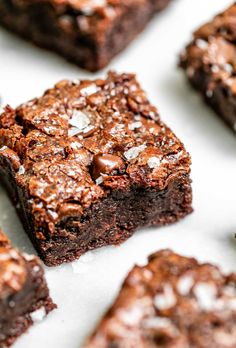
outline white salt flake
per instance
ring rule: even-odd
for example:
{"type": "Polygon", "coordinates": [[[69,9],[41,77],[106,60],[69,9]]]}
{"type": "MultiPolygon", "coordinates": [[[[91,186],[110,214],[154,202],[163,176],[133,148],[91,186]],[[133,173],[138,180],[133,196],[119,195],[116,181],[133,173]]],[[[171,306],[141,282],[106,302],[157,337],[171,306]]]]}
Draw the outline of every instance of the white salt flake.
{"type": "Polygon", "coordinates": [[[42,307],[37,310],[31,313],[30,316],[33,322],[38,322],[42,321],[45,317],[46,316],[46,312],[45,307],[42,307]]]}
{"type": "Polygon", "coordinates": [[[82,130],[90,125],[90,120],[87,114],[86,113],[79,110],[74,110],[72,117],[69,121],[69,125],[70,125],[82,131],[82,130]]]}
{"type": "Polygon", "coordinates": [[[25,173],[25,169],[23,165],[22,164],[19,168],[18,174],[21,175],[23,175],[25,173]]]}
{"type": "Polygon", "coordinates": [[[23,253],[23,257],[24,257],[26,261],[31,261],[35,260],[35,256],[31,254],[23,253]]]}
{"type": "Polygon", "coordinates": [[[143,323],[143,327],[146,329],[154,329],[163,328],[167,328],[172,325],[172,323],[170,319],[163,317],[152,317],[154,318],[149,318],[145,319],[143,323]]]}
{"type": "Polygon", "coordinates": [[[210,283],[206,283],[200,282],[202,283],[198,283],[194,288],[194,293],[198,301],[198,303],[201,309],[205,311],[210,311],[214,309],[215,308],[217,292],[217,289],[215,285],[210,283]]]}
{"type": "Polygon", "coordinates": [[[38,273],[40,271],[40,267],[36,265],[36,266],[33,267],[33,271],[36,273],[38,273]]]}
{"type": "Polygon", "coordinates": [[[212,65],[211,69],[213,73],[217,73],[221,70],[220,69],[217,65],[213,64],[215,65],[212,65]]]}
{"type": "Polygon", "coordinates": [[[142,122],[138,121],[136,122],[134,122],[128,125],[129,130],[134,130],[140,128],[142,126],[142,122]]]}
{"type": "Polygon", "coordinates": [[[213,91],[209,89],[209,90],[206,91],[206,95],[208,98],[212,98],[213,94],[213,91]]]}
{"type": "Polygon", "coordinates": [[[68,131],[69,138],[70,137],[76,136],[76,135],[81,133],[81,130],[80,129],[75,127],[71,127],[68,131]]]}
{"type": "Polygon", "coordinates": [[[50,210],[48,210],[48,214],[54,219],[56,220],[58,218],[58,214],[54,211],[50,210]]]}
{"type": "Polygon", "coordinates": [[[230,74],[232,74],[234,70],[232,65],[228,63],[224,65],[224,67],[225,71],[226,71],[230,74]]]}
{"type": "Polygon", "coordinates": [[[94,126],[93,125],[89,125],[89,126],[83,129],[83,133],[87,133],[94,129],[94,126]]]}
{"type": "Polygon", "coordinates": [[[104,180],[103,176],[100,176],[95,180],[96,184],[97,185],[98,185],[102,184],[104,180]]]}
{"type": "Polygon", "coordinates": [[[76,150],[82,147],[80,143],[76,142],[72,142],[70,146],[71,146],[72,149],[76,150]]]}
{"type": "Polygon", "coordinates": [[[128,150],[124,152],[124,157],[125,155],[126,159],[130,161],[131,160],[136,158],[141,152],[145,150],[146,146],[146,145],[142,144],[144,145],[136,146],[138,147],[133,147],[128,150]]]}
{"type": "Polygon", "coordinates": [[[122,322],[129,326],[137,325],[142,317],[142,312],[139,307],[132,307],[134,308],[129,308],[129,310],[128,311],[122,310],[119,311],[119,316],[122,322]]]}
{"type": "Polygon", "coordinates": [[[98,88],[96,84],[92,84],[88,86],[81,89],[80,92],[82,96],[89,96],[97,92],[98,90],[98,88]]]}
{"type": "Polygon", "coordinates": [[[170,284],[165,284],[164,286],[163,293],[157,294],[154,299],[154,303],[155,307],[159,310],[166,310],[173,307],[176,303],[177,300],[172,287],[170,284]]]}
{"type": "Polygon", "coordinates": [[[161,162],[159,158],[154,156],[155,157],[150,157],[147,162],[148,166],[152,169],[154,169],[158,167],[159,167],[161,162]]]}
{"type": "Polygon", "coordinates": [[[196,42],[196,46],[201,49],[204,50],[206,50],[208,46],[208,42],[202,39],[197,39],[196,42]]]}
{"type": "Polygon", "coordinates": [[[179,280],[177,284],[177,289],[180,294],[180,295],[184,296],[188,295],[191,289],[194,284],[194,280],[192,276],[188,275],[183,275],[179,280]]]}

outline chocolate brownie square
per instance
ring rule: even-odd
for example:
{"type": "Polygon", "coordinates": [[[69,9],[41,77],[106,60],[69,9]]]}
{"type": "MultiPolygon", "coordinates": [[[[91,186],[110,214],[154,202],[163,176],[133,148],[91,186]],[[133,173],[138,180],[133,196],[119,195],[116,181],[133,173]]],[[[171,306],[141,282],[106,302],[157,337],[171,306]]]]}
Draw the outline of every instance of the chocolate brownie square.
{"type": "Polygon", "coordinates": [[[49,292],[44,277],[44,272],[41,264],[37,257],[26,254],[21,254],[19,251],[12,247],[9,241],[4,234],[0,230],[0,348],[10,347],[21,333],[22,334],[32,325],[35,320],[40,320],[56,307],[49,296],[49,292]]]}
{"type": "Polygon", "coordinates": [[[124,49],[145,27],[154,14],[167,6],[171,0],[132,0],[128,1],[122,0],[36,0],[22,0],[18,1],[14,0],[0,0],[0,24],[21,36],[32,41],[39,46],[55,51],[62,55],[69,60],[74,62],[81,67],[91,71],[96,71],[106,66],[114,56],[124,49]]]}
{"type": "Polygon", "coordinates": [[[95,331],[83,347],[88,348],[188,348],[236,348],[236,274],[225,275],[216,267],[210,264],[200,264],[194,259],[178,255],[169,250],[163,250],[149,257],[148,264],[142,267],[137,266],[129,273],[115,302],[98,325],[95,331]]]}
{"type": "Polygon", "coordinates": [[[187,46],[186,50],[182,53],[180,65],[186,72],[188,78],[194,87],[202,93],[206,101],[222,118],[235,132],[236,130],[236,42],[236,3],[219,15],[218,15],[210,22],[204,25],[194,33],[192,42],[187,46]]]}
{"type": "Polygon", "coordinates": [[[190,157],[181,142],[161,120],[155,107],[151,105],[137,81],[134,75],[111,73],[104,79],[60,82],[41,97],[24,104],[15,109],[8,106],[0,117],[0,176],[8,190],[17,208],[25,228],[40,256],[47,265],[51,266],[77,259],[86,251],[106,245],[116,245],[125,241],[138,228],[144,226],[158,226],[178,221],[191,211],[192,196],[190,182],[190,157]]]}

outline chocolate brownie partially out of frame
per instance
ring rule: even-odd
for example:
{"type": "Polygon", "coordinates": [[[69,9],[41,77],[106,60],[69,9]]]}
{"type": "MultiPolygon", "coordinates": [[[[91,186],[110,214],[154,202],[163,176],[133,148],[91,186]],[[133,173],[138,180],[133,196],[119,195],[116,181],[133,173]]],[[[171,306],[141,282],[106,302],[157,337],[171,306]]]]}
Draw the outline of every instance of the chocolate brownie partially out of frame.
{"type": "Polygon", "coordinates": [[[195,88],[201,91],[206,101],[223,119],[235,132],[236,130],[236,43],[236,3],[228,9],[214,18],[211,22],[204,25],[194,33],[193,40],[187,47],[185,51],[182,55],[180,65],[185,70],[189,80],[195,88]]]}
{"type": "Polygon", "coordinates": [[[137,266],[129,273],[115,302],[98,325],[95,331],[83,347],[88,348],[161,348],[236,348],[236,274],[224,276],[218,268],[210,264],[200,264],[194,259],[178,255],[169,250],[164,250],[150,256],[148,264],[142,267],[137,266]]]}
{"type": "Polygon", "coordinates": [[[156,108],[150,104],[134,75],[128,74],[117,74],[112,72],[104,79],[77,81],[62,81],[39,98],[22,105],[14,110],[8,106],[0,117],[0,174],[17,208],[26,230],[41,257],[47,265],[51,266],[77,259],[86,251],[106,245],[120,244],[133,234],[134,230],[142,226],[163,225],[177,221],[192,211],[191,205],[192,197],[190,182],[190,157],[183,145],[168,127],[160,119],[156,108]]]}
{"type": "Polygon", "coordinates": [[[46,283],[42,266],[38,258],[34,256],[26,254],[20,254],[17,250],[13,248],[4,234],[0,230],[0,348],[8,347],[12,345],[16,339],[28,329],[32,325],[34,321],[44,319],[42,318],[56,307],[49,296],[49,292],[46,283]]]}
{"type": "Polygon", "coordinates": [[[39,46],[55,51],[62,55],[69,60],[74,62],[81,67],[91,71],[96,71],[106,66],[114,56],[124,49],[145,27],[154,14],[167,6],[171,0],[87,0],[22,0],[18,1],[14,0],[0,0],[0,24],[13,31],[25,38],[29,39],[39,46]]]}

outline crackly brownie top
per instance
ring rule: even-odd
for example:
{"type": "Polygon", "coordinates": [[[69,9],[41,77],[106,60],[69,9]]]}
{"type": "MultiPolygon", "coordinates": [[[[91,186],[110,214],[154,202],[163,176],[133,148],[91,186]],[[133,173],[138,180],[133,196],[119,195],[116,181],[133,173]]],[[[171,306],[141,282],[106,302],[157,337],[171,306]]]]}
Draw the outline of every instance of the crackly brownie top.
{"type": "Polygon", "coordinates": [[[121,348],[152,348],[156,347],[177,348],[236,348],[236,275],[224,276],[217,267],[209,264],[200,264],[194,259],[180,256],[169,250],[163,250],[149,257],[149,264],[143,267],[135,267],[129,274],[115,303],[101,322],[93,335],[86,344],[85,348],[108,348],[112,347],[121,348]]]}
{"type": "Polygon", "coordinates": [[[21,290],[25,283],[27,276],[27,272],[26,261],[24,257],[15,249],[11,246],[9,241],[0,229],[0,300],[4,299],[18,291],[21,290]]]}
{"type": "Polygon", "coordinates": [[[8,106],[0,117],[0,156],[11,162],[16,175],[17,184],[25,189],[33,214],[39,225],[46,222],[50,231],[54,230],[56,222],[68,216],[78,216],[94,202],[108,194],[111,189],[127,189],[132,185],[165,188],[178,176],[189,172],[190,159],[182,144],[167,126],[161,122],[156,108],[152,106],[137,82],[134,75],[128,74],[117,74],[111,71],[105,80],[100,79],[92,81],[62,81],[39,98],[22,105],[15,110],[8,106]]]}
{"type": "Polygon", "coordinates": [[[186,52],[183,53],[181,59],[183,67],[185,67],[190,78],[200,69],[209,74],[208,89],[207,95],[210,97],[215,86],[219,81],[229,89],[231,94],[236,94],[236,47],[235,43],[236,37],[236,4],[234,4],[224,12],[218,15],[210,22],[204,25],[194,33],[194,38],[192,43],[187,48],[186,52]]]}

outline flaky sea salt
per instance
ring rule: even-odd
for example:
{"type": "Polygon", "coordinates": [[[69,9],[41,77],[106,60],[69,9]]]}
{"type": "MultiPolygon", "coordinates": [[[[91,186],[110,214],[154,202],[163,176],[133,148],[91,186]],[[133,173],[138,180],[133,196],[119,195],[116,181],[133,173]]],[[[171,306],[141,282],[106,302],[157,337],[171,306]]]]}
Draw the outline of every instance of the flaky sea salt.
{"type": "Polygon", "coordinates": [[[46,315],[46,311],[44,307],[42,307],[37,310],[31,313],[30,316],[33,322],[39,322],[43,320],[44,319],[46,315]]]}
{"type": "Polygon", "coordinates": [[[97,88],[96,84],[92,84],[88,86],[81,89],[80,92],[82,96],[89,96],[97,92],[98,90],[98,86],[97,88]]]}
{"type": "Polygon", "coordinates": [[[203,282],[196,284],[196,286],[194,288],[194,293],[197,299],[199,305],[202,310],[208,311],[213,310],[216,302],[217,290],[216,286],[214,284],[208,283],[204,283],[203,282]]]}
{"type": "Polygon", "coordinates": [[[69,124],[74,127],[80,129],[81,131],[85,128],[89,126],[90,122],[90,120],[86,113],[79,110],[74,110],[73,113],[72,117],[69,121],[69,124]]]}
{"type": "Polygon", "coordinates": [[[136,146],[138,147],[133,147],[126,151],[124,153],[125,158],[130,161],[131,160],[136,158],[141,152],[145,150],[146,146],[146,145],[142,144],[144,145],[136,146]]]}
{"type": "Polygon", "coordinates": [[[31,254],[23,253],[23,256],[26,261],[31,261],[35,260],[35,256],[31,254]]]}
{"type": "Polygon", "coordinates": [[[99,176],[95,181],[97,186],[98,185],[99,185],[103,183],[104,179],[102,176],[99,176]]]}
{"type": "Polygon", "coordinates": [[[175,305],[177,300],[172,287],[170,284],[165,284],[164,287],[163,292],[156,295],[154,299],[154,303],[155,307],[159,310],[166,310],[174,306],[175,305]]]}
{"type": "Polygon", "coordinates": [[[208,46],[208,42],[202,39],[197,39],[196,42],[196,46],[201,49],[204,50],[206,50],[208,46]]]}
{"type": "Polygon", "coordinates": [[[151,329],[166,328],[173,324],[172,323],[170,319],[163,317],[151,317],[153,318],[148,318],[143,321],[143,327],[146,329],[151,329]]]}
{"type": "Polygon", "coordinates": [[[80,129],[75,127],[71,127],[68,131],[68,135],[71,137],[76,136],[76,135],[81,133],[81,130],[80,129]]]}
{"type": "Polygon", "coordinates": [[[129,130],[134,130],[140,128],[142,125],[143,124],[139,121],[135,121],[137,122],[134,122],[128,125],[129,130]]]}
{"type": "Polygon", "coordinates": [[[161,161],[160,160],[158,157],[150,157],[147,162],[148,166],[152,169],[154,169],[160,166],[161,161]]]}
{"type": "Polygon", "coordinates": [[[72,142],[70,146],[71,146],[72,149],[77,150],[83,146],[79,143],[77,142],[72,142]]]}
{"type": "Polygon", "coordinates": [[[18,174],[21,175],[23,175],[25,173],[25,169],[23,165],[22,164],[19,168],[18,174]]]}
{"type": "Polygon", "coordinates": [[[194,284],[194,280],[192,276],[188,275],[183,275],[179,280],[177,284],[177,289],[180,294],[180,295],[184,296],[188,295],[191,289],[194,284]]]}
{"type": "Polygon", "coordinates": [[[234,70],[233,66],[230,64],[228,63],[224,65],[224,69],[230,74],[232,74],[234,70]]]}
{"type": "Polygon", "coordinates": [[[213,91],[212,90],[208,90],[206,91],[206,95],[208,98],[212,98],[213,94],[213,91]]]}
{"type": "Polygon", "coordinates": [[[58,218],[58,214],[54,211],[50,210],[48,210],[48,214],[55,220],[58,218]]]}

